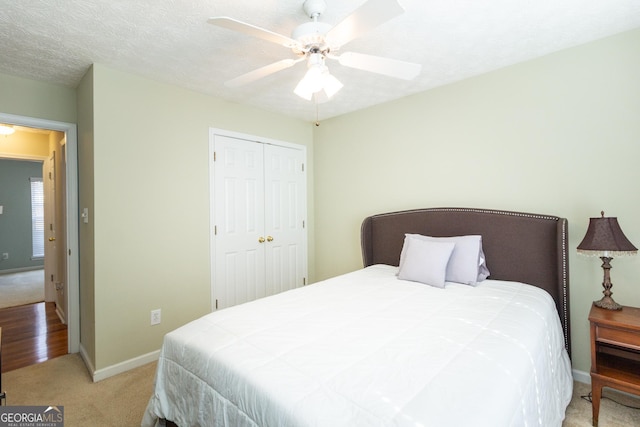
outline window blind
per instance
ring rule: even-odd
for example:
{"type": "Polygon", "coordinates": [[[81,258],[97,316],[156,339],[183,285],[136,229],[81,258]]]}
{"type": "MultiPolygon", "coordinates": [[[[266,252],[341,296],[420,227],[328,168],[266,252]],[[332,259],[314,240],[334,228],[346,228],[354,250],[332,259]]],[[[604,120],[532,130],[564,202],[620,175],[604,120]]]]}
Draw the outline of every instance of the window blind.
{"type": "Polygon", "coordinates": [[[42,178],[36,177],[30,177],[31,195],[31,211],[32,233],[32,258],[40,258],[44,257],[44,195],[42,178]]]}

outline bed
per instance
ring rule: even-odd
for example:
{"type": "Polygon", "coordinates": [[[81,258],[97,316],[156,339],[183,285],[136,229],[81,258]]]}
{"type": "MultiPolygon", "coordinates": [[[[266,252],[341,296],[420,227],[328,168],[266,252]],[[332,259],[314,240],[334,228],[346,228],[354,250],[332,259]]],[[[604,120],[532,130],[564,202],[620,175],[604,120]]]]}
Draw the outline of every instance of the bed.
{"type": "MultiPolygon", "coordinates": [[[[566,219],[547,215],[468,208],[431,208],[381,214],[365,218],[360,231],[364,268],[334,278],[241,305],[213,312],[166,335],[162,346],[153,393],[143,419],[142,426],[167,425],[190,426],[508,426],[560,426],[572,392],[570,360],[569,290],[566,219]],[[481,257],[490,273],[487,279],[468,283],[449,281],[449,270],[460,241],[451,244],[451,240],[481,235],[481,257]],[[442,251],[449,253],[445,282],[431,286],[406,275],[425,258],[416,257],[416,248],[430,250],[428,280],[442,251]]],[[[438,281],[444,277],[444,272],[436,274],[438,281]]]]}

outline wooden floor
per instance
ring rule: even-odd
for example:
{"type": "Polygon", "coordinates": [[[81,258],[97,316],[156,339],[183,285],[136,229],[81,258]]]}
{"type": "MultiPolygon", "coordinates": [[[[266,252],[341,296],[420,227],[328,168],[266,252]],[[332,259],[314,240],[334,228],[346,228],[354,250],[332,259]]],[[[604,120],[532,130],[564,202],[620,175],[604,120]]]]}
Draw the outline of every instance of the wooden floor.
{"type": "Polygon", "coordinates": [[[0,328],[2,328],[2,372],[7,372],[16,369],[45,361],[52,358],[67,354],[67,326],[61,322],[55,311],[55,302],[42,302],[40,303],[0,309],[0,328]]]}

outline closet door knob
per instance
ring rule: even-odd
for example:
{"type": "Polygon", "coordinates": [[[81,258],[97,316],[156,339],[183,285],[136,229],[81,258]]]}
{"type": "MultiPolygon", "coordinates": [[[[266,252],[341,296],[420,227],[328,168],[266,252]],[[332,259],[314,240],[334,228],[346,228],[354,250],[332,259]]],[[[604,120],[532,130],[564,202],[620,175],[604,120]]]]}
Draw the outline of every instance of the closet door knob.
{"type": "Polygon", "coordinates": [[[267,239],[265,239],[269,242],[273,241],[275,239],[271,236],[267,236],[267,239]]]}
{"type": "Polygon", "coordinates": [[[265,242],[265,238],[261,236],[262,237],[259,237],[258,241],[260,242],[258,243],[263,243],[265,242]]]}

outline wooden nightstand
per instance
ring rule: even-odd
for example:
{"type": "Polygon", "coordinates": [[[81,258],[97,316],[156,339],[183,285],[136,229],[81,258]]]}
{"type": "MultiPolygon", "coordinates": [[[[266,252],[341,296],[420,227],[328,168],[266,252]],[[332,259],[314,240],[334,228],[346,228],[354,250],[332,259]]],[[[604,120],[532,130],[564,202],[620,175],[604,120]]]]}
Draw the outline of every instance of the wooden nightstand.
{"type": "Polygon", "coordinates": [[[623,307],[621,311],[608,310],[592,306],[589,316],[591,331],[591,370],[593,425],[597,427],[601,396],[603,387],[609,387],[629,393],[640,395],[640,308],[630,307],[623,307]]]}

